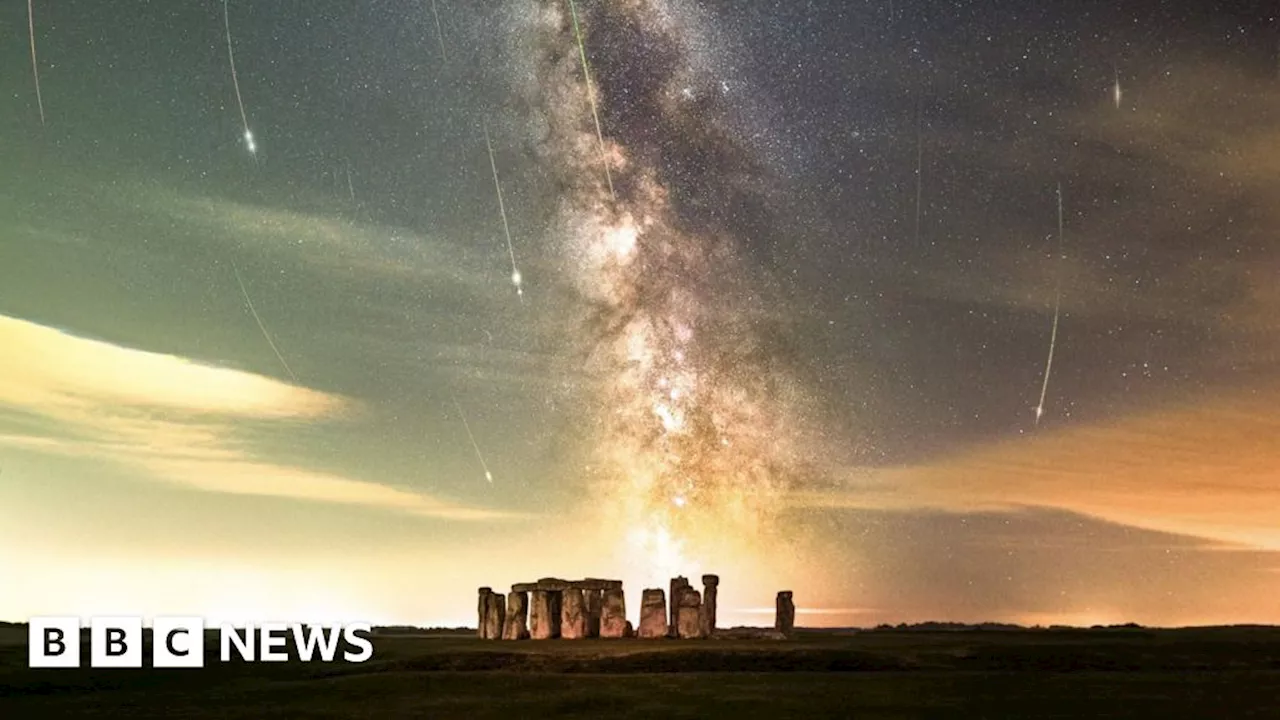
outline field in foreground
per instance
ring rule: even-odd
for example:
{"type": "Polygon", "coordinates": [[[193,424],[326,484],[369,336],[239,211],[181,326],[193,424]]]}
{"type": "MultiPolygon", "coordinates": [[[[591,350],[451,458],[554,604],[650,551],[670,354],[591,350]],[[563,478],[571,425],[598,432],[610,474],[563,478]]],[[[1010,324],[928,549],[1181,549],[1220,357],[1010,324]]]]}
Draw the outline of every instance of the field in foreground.
{"type": "Polygon", "coordinates": [[[27,669],[25,627],[0,628],[0,717],[251,718],[269,716],[296,718],[500,718],[554,716],[638,718],[731,717],[983,718],[1126,717],[1195,718],[1280,718],[1280,628],[1221,628],[1166,630],[803,632],[794,640],[483,642],[467,636],[445,635],[377,636],[373,660],[357,665],[310,663],[254,664],[218,663],[216,635],[205,642],[212,654],[203,670],[27,669]]]}

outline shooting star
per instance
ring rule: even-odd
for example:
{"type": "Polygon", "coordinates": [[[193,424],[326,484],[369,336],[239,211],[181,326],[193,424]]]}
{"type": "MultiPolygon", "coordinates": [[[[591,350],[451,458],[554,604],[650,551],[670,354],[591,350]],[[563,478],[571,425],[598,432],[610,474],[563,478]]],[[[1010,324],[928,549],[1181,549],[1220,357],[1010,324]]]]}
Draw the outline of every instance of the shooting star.
{"type": "MultiPolygon", "coordinates": [[[[1047,361],[1045,369],[1039,403],[1035,409],[1035,424],[1038,425],[1044,412],[1044,407],[1056,345],[1060,314],[1061,288],[1061,274],[1059,271],[1056,283],[1054,315],[1047,361]]],[[[1058,203],[1058,241],[1059,259],[1063,258],[1063,217],[1061,184],[1059,183],[1057,191],[1058,203]]]]}
{"type": "Polygon", "coordinates": [[[1118,75],[1118,67],[1115,72],[1115,78],[1113,88],[1113,96],[1115,107],[1120,110],[1122,99],[1122,91],[1118,75]]]}
{"type": "Polygon", "coordinates": [[[432,0],[431,6],[437,33],[442,62],[447,62],[446,53],[440,19],[437,10],[436,0],[432,0]]]}
{"type": "Polygon", "coordinates": [[[493,477],[489,469],[481,451],[475,439],[465,415],[455,396],[451,395],[454,405],[458,412],[472,446],[484,472],[486,480],[491,484],[493,483],[493,477]]]}
{"type": "Polygon", "coordinates": [[[33,0],[28,0],[29,35],[33,74],[34,78],[36,95],[42,127],[45,125],[45,118],[40,87],[34,30],[33,4],[33,0]]]}
{"type": "Polygon", "coordinates": [[[255,140],[247,122],[247,116],[240,91],[232,46],[232,41],[229,21],[228,0],[223,0],[224,14],[224,24],[226,31],[226,38],[232,78],[244,130],[243,138],[247,148],[256,163],[257,161],[255,140]]]}
{"type": "Polygon", "coordinates": [[[590,77],[587,58],[574,0],[569,1],[582,66],[585,86],[594,121],[602,161],[610,193],[612,199],[616,200],[607,153],[604,142],[594,90],[590,77]]]}
{"type": "Polygon", "coordinates": [[[522,276],[517,266],[503,197],[499,181],[495,158],[487,125],[487,120],[483,124],[486,144],[494,180],[496,193],[512,268],[511,280],[517,291],[518,296],[523,304],[522,276]]]}
{"type": "Polygon", "coordinates": [[[294,382],[298,384],[298,379],[276,346],[254,306],[236,266],[235,261],[231,260],[232,268],[243,297],[262,334],[281,364],[294,382]]]}

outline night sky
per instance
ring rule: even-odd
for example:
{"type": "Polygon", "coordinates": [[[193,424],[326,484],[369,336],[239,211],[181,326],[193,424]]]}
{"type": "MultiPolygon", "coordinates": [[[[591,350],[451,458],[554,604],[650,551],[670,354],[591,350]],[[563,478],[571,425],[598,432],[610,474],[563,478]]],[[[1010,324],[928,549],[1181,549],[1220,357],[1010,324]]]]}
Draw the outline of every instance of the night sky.
{"type": "Polygon", "coordinates": [[[194,614],[239,620],[334,619],[429,625],[474,623],[475,589],[547,577],[623,577],[634,616],[640,591],[678,575],[721,574],[721,624],[771,624],[774,591],[793,589],[801,625],[858,625],[919,620],[1179,624],[1280,621],[1280,15],[1265,1],[1192,11],[1164,2],[1028,2],[583,0],[577,5],[588,83],[567,0],[228,2],[234,81],[222,2],[33,2],[39,107],[24,2],[0,7],[0,618],[48,614],[194,614]]]}

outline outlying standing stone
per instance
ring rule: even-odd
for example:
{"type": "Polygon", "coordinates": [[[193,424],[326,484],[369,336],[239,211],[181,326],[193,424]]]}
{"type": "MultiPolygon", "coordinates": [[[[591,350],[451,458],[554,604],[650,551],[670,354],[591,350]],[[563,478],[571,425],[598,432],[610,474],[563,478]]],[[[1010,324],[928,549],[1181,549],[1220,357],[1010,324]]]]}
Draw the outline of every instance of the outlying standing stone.
{"type": "Polygon", "coordinates": [[[587,637],[588,629],[588,616],[585,598],[582,590],[576,587],[570,587],[562,592],[562,607],[560,637],[567,639],[579,639],[587,637]]]}
{"type": "Polygon", "coordinates": [[[527,625],[528,594],[524,592],[517,592],[513,590],[507,597],[507,611],[502,636],[503,640],[520,640],[529,638],[530,634],[527,625]]]}
{"type": "Polygon", "coordinates": [[[677,610],[677,637],[684,638],[698,638],[703,637],[700,625],[700,610],[702,602],[700,592],[690,587],[684,587],[682,592],[677,610]]]}
{"type": "Polygon", "coordinates": [[[625,595],[621,589],[603,591],[600,625],[600,637],[609,638],[616,638],[627,637],[630,624],[626,619],[625,595]]]}
{"type": "Polygon", "coordinates": [[[665,637],[668,632],[667,609],[664,591],[660,588],[642,590],[642,594],[638,635],[642,638],[656,638],[665,637]]]}
{"type": "Polygon", "coordinates": [[[775,630],[786,635],[790,635],[794,629],[795,611],[795,607],[792,598],[792,591],[781,591],[777,593],[776,610],[775,630]]]}
{"type": "Polygon", "coordinates": [[[700,633],[702,637],[710,637],[715,633],[718,585],[719,579],[717,575],[705,574],[702,578],[704,589],[700,611],[699,620],[700,633]]]}

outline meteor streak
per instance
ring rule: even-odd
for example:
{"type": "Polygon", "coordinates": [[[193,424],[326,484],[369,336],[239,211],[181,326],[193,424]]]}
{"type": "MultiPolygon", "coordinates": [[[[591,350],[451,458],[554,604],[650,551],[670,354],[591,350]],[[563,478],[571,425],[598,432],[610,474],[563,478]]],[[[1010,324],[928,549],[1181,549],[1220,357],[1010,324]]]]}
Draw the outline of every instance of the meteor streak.
{"type": "MultiPolygon", "coordinates": [[[[1037,427],[1044,412],[1044,406],[1056,344],[1056,338],[1058,330],[1060,315],[1061,285],[1061,276],[1060,271],[1056,282],[1055,301],[1055,309],[1048,355],[1039,402],[1035,410],[1035,422],[1037,427]]],[[[1063,240],[1063,225],[1062,192],[1060,183],[1057,190],[1058,202],[1058,240],[1059,258],[1062,258],[1063,240]]]]}
{"type": "Polygon", "coordinates": [[[298,379],[276,346],[254,306],[236,266],[235,261],[231,260],[232,268],[243,297],[262,334],[283,367],[296,384],[298,379]]]}
{"type": "Polygon", "coordinates": [[[516,288],[518,296],[523,304],[522,276],[517,266],[503,197],[499,180],[494,154],[486,121],[483,125],[486,144],[494,180],[496,193],[505,234],[506,242],[512,267],[511,281],[516,288]]]}
{"type": "Polygon", "coordinates": [[[455,396],[451,394],[451,398],[458,412],[472,446],[484,472],[486,480],[491,484],[493,483],[493,477],[470,428],[464,412],[463,411],[455,396]]]}
{"type": "Polygon", "coordinates": [[[233,83],[244,130],[243,137],[247,148],[256,163],[256,143],[247,121],[247,116],[238,83],[238,77],[235,65],[229,21],[228,0],[223,0],[224,16],[224,24],[226,31],[227,46],[233,83]]]}
{"type": "Polygon", "coordinates": [[[1118,68],[1115,73],[1115,79],[1113,89],[1114,102],[1117,109],[1121,108],[1122,92],[1118,75],[1118,68]]]}
{"type": "Polygon", "coordinates": [[[569,0],[569,5],[573,21],[575,34],[579,50],[584,79],[584,83],[592,113],[602,161],[611,197],[616,201],[609,163],[603,137],[594,90],[590,77],[584,42],[579,23],[574,0],[569,0]]]}
{"type": "Polygon", "coordinates": [[[33,6],[33,0],[28,0],[29,37],[33,72],[37,102],[39,110],[42,127],[45,125],[45,117],[41,94],[34,31],[33,6]]]}
{"type": "Polygon", "coordinates": [[[437,10],[436,0],[432,0],[431,6],[435,24],[437,30],[437,34],[440,50],[442,62],[447,61],[447,60],[440,20],[437,10]]]}

